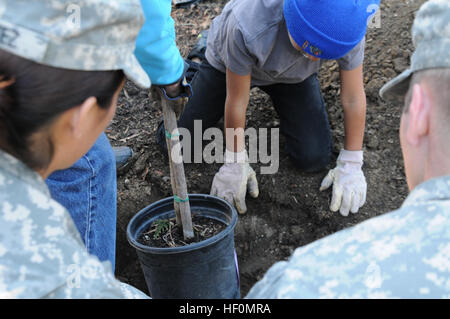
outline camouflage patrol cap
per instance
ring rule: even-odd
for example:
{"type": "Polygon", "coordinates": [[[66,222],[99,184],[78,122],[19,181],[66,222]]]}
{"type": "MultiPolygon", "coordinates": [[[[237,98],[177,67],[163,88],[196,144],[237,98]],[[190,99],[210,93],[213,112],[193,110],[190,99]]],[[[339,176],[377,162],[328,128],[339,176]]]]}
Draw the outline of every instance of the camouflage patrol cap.
{"type": "Polygon", "coordinates": [[[139,0],[0,0],[0,48],[13,54],[38,63],[54,67],[74,70],[91,71],[123,70],[126,76],[142,88],[148,88],[150,84],[150,79],[138,62],[134,55],[135,43],[136,38],[144,22],[144,18],[139,0]]]}
{"type": "Polygon", "coordinates": [[[415,51],[411,59],[411,67],[395,78],[383,86],[380,91],[380,96],[384,99],[393,99],[403,97],[406,93],[409,87],[409,80],[413,73],[426,69],[441,68],[450,68],[450,0],[430,0],[423,5],[418,12],[412,28],[413,43],[415,47],[415,51]]]}

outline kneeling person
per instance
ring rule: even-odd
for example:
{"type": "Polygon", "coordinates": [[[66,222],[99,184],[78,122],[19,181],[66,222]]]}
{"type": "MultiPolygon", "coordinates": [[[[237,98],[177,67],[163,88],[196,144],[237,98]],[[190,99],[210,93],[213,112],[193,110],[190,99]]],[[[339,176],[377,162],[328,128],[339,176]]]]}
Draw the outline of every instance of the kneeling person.
{"type": "MultiPolygon", "coordinates": [[[[362,171],[363,157],[362,147],[365,124],[366,98],[364,90],[362,65],[364,57],[364,42],[371,5],[380,3],[376,0],[353,1],[275,0],[233,0],[226,5],[221,15],[214,19],[208,33],[206,56],[192,82],[194,93],[179,120],[179,126],[194,132],[194,120],[202,120],[202,129],[213,127],[223,116],[225,121],[225,130],[233,129],[236,134],[226,134],[225,163],[215,177],[212,184],[211,193],[226,199],[234,204],[240,213],[246,213],[245,198],[248,186],[251,197],[257,197],[259,192],[254,170],[250,167],[244,141],[246,112],[251,87],[259,87],[270,95],[280,119],[280,130],[286,137],[286,151],[300,169],[311,172],[322,170],[330,163],[332,146],[330,128],[317,74],[324,60],[337,60],[341,70],[341,99],[345,116],[345,139],[344,148],[339,155],[336,168],[330,171],[322,185],[321,190],[333,186],[332,210],[347,216],[351,210],[355,214],[365,202],[367,182],[362,171]]],[[[164,141],[164,128],[160,127],[158,135],[160,141],[164,141]]]]}

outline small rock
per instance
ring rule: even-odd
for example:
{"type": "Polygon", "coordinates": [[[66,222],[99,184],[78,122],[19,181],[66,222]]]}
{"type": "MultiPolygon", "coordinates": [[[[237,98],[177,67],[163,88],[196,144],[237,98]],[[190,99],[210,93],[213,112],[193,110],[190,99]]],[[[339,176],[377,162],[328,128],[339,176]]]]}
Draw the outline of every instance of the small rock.
{"type": "Polygon", "coordinates": [[[369,94],[367,95],[378,96],[379,89],[384,85],[384,81],[383,81],[379,78],[373,78],[373,79],[369,81],[369,82],[366,86],[366,92],[369,94]]]}
{"type": "Polygon", "coordinates": [[[398,73],[402,72],[408,68],[408,63],[406,59],[402,57],[401,58],[397,58],[393,60],[394,67],[395,71],[400,72],[398,73]]]}
{"type": "Polygon", "coordinates": [[[140,174],[147,166],[147,160],[149,159],[150,155],[149,153],[144,153],[140,155],[133,166],[133,170],[136,174],[140,174]]]}
{"type": "Polygon", "coordinates": [[[391,79],[395,77],[398,74],[392,69],[390,68],[386,68],[382,70],[383,74],[387,79],[391,79]]]}
{"type": "Polygon", "coordinates": [[[166,183],[170,182],[170,177],[168,176],[164,176],[163,175],[162,180],[166,183]]]}
{"type": "Polygon", "coordinates": [[[272,127],[279,127],[280,123],[280,121],[276,119],[275,119],[267,126],[272,127]]]}
{"type": "Polygon", "coordinates": [[[364,165],[368,168],[372,169],[379,168],[380,166],[380,156],[375,152],[367,152],[365,156],[364,157],[364,165]]]}
{"type": "Polygon", "coordinates": [[[367,147],[371,149],[377,149],[379,145],[379,140],[377,136],[375,135],[371,136],[370,136],[367,143],[367,147]]]}
{"type": "Polygon", "coordinates": [[[290,229],[292,234],[297,235],[299,235],[301,233],[302,229],[302,227],[298,225],[294,225],[290,227],[292,228],[290,229]]]}
{"type": "Polygon", "coordinates": [[[152,191],[151,193],[151,187],[149,186],[144,186],[142,187],[141,188],[142,194],[147,195],[151,195],[152,191]]]}

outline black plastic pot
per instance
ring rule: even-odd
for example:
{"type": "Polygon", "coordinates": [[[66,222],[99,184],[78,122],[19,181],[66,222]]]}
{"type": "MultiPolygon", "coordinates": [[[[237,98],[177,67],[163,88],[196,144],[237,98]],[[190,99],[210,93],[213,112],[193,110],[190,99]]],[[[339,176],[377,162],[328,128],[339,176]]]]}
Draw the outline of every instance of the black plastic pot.
{"type": "Polygon", "coordinates": [[[141,233],[147,229],[152,222],[158,219],[167,219],[175,216],[173,202],[173,197],[165,198],[152,204],[137,213],[130,221],[127,228],[127,238],[131,245],[136,249],[150,294],[152,298],[194,299],[199,298],[240,298],[239,274],[234,244],[234,229],[237,222],[237,213],[233,206],[219,198],[209,195],[189,194],[191,211],[204,217],[211,218],[225,223],[227,227],[220,233],[204,241],[181,247],[167,248],[150,247],[139,243],[138,239],[141,233]]]}

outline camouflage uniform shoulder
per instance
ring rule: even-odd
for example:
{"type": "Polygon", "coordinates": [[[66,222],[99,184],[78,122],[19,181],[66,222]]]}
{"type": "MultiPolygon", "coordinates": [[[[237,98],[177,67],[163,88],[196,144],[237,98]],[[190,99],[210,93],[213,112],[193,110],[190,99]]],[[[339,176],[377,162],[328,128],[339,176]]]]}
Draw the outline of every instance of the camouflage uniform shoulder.
{"type": "Polygon", "coordinates": [[[429,181],[419,186],[413,191],[399,210],[376,217],[303,247],[297,248],[288,262],[280,262],[271,267],[262,280],[256,284],[248,294],[247,298],[450,298],[450,290],[450,218],[448,214],[450,207],[450,175],[429,181]]]}
{"type": "Polygon", "coordinates": [[[45,183],[39,175],[28,168],[23,163],[0,150],[0,298],[133,298],[146,296],[132,287],[119,283],[114,277],[110,263],[101,263],[96,256],[89,255],[71,218],[65,208],[50,198],[49,192],[45,183]]]}

